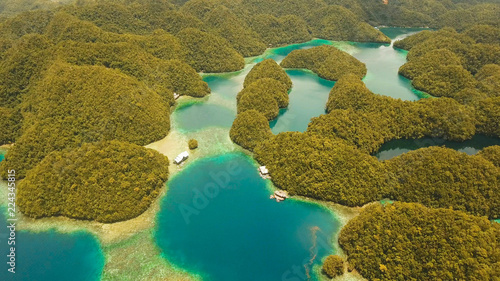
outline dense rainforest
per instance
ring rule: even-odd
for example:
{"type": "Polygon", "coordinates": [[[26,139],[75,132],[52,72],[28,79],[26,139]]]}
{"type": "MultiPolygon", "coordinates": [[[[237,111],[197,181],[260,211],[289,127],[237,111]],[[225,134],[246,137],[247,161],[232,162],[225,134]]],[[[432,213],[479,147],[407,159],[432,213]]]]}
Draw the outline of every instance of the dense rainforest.
{"type": "Polygon", "coordinates": [[[88,143],[76,148],[72,148],[53,152],[46,156],[37,166],[29,171],[25,179],[18,184],[17,202],[22,212],[30,217],[37,218],[49,216],[61,216],[109,223],[133,218],[143,213],[157,196],[168,176],[168,158],[155,151],[133,144],[117,141],[88,143]]]}
{"type": "Polygon", "coordinates": [[[256,64],[246,76],[244,82],[244,87],[237,95],[237,110],[238,114],[232,125],[230,132],[230,138],[237,144],[248,150],[253,150],[256,145],[266,139],[272,136],[268,121],[274,119],[278,116],[280,108],[287,108],[289,101],[288,91],[292,88],[292,81],[285,71],[272,59],[267,59],[256,64]]]}
{"type": "Polygon", "coordinates": [[[495,166],[500,167],[500,146],[491,146],[483,149],[478,155],[491,162],[495,165],[495,166]]]}
{"type": "Polygon", "coordinates": [[[1,166],[2,175],[5,176],[7,169],[15,169],[18,176],[22,177],[48,154],[69,147],[78,147],[84,143],[115,139],[141,145],[145,145],[162,138],[167,134],[170,126],[169,114],[169,104],[158,94],[136,79],[118,71],[100,66],[80,66],[58,63],[51,66],[46,72],[46,76],[31,87],[29,92],[25,94],[21,105],[24,117],[23,132],[7,155],[1,166]]]}
{"type": "MultiPolygon", "coordinates": [[[[496,218],[500,216],[499,178],[500,171],[495,164],[495,154],[487,151],[477,156],[470,156],[450,149],[435,147],[425,148],[382,162],[371,156],[384,143],[394,139],[418,139],[426,136],[458,141],[466,140],[479,133],[500,137],[491,130],[498,126],[489,121],[498,118],[498,108],[493,103],[487,106],[488,96],[483,100],[476,96],[469,97],[467,103],[448,97],[422,99],[416,102],[399,100],[375,94],[368,90],[362,81],[357,68],[349,68],[342,64],[327,64],[331,72],[344,71],[330,93],[326,108],[327,114],[312,119],[306,133],[285,133],[270,135],[262,117],[275,118],[279,108],[266,91],[258,90],[250,95],[253,106],[248,109],[259,110],[263,117],[244,115],[249,119],[237,118],[230,134],[235,142],[255,152],[256,159],[262,164],[268,166],[275,185],[294,194],[330,201],[349,206],[359,206],[386,198],[401,201],[421,203],[428,207],[443,208],[451,207],[474,215],[496,218]],[[251,133],[254,129],[253,134],[242,137],[243,133],[251,133]]],[[[315,61],[321,65],[321,60],[313,57],[320,51],[327,53],[329,47],[318,47],[293,52],[281,63],[286,67],[288,58],[298,61],[297,67],[314,69],[315,61]]],[[[474,81],[492,78],[487,82],[488,87],[496,87],[497,65],[485,58],[484,64],[474,76],[467,70],[463,69],[469,76],[455,77],[459,84],[471,77],[474,81]]],[[[437,58],[449,57],[460,63],[463,59],[445,47],[426,57],[426,62],[418,66],[419,72],[435,66],[437,58]]],[[[475,41],[449,28],[434,33],[450,34],[470,42],[475,41]]],[[[253,79],[260,67],[259,63],[246,78],[253,79]]],[[[238,96],[239,107],[243,98],[244,89],[238,96]]],[[[276,76],[281,70],[275,67],[272,76],[276,76]]],[[[458,91],[463,91],[463,85],[454,85],[458,91]]],[[[442,77],[455,75],[442,72],[442,77]]],[[[463,66],[449,64],[450,68],[463,66]]],[[[428,30],[424,34],[434,34],[428,30]]]]}
{"type": "Polygon", "coordinates": [[[365,208],[358,217],[351,220],[341,231],[339,242],[348,257],[349,267],[358,271],[363,277],[372,280],[498,280],[500,273],[500,257],[498,249],[500,249],[500,224],[491,222],[484,218],[469,215],[462,212],[448,209],[439,209],[427,208],[419,204],[403,203],[397,203],[384,205],[374,204],[365,208]]]}
{"type": "Polygon", "coordinates": [[[312,71],[322,78],[328,80],[339,80],[344,74],[352,74],[362,78],[366,75],[367,70],[365,64],[361,62],[349,54],[338,49],[332,46],[324,45],[309,49],[295,50],[285,57],[285,58],[280,65],[285,68],[291,68],[308,69],[312,71]]]}
{"type": "MultiPolygon", "coordinates": [[[[249,73],[237,98],[238,114],[230,131],[230,138],[236,143],[254,152],[255,158],[268,167],[275,185],[292,193],[351,206],[360,206],[383,199],[404,201],[396,204],[368,206],[342,230],[339,241],[347,256],[348,268],[371,280],[496,280],[500,277],[499,225],[486,220],[500,217],[500,155],[498,147],[489,147],[474,156],[439,147],[423,148],[382,162],[371,156],[383,143],[395,139],[416,139],[426,136],[459,141],[469,139],[477,133],[500,137],[500,2],[496,0],[406,0],[371,1],[361,0],[145,0],[81,0],[75,1],[7,0],[0,3],[0,120],[4,126],[0,134],[0,144],[15,143],[0,166],[2,175],[14,167],[19,180],[18,204],[21,211],[31,217],[58,216],[107,222],[127,220],[143,213],[159,193],[168,175],[168,158],[140,146],[163,138],[169,131],[170,106],[175,104],[174,93],[201,98],[211,92],[198,73],[238,71],[244,67],[244,58],[261,54],[266,48],[307,41],[313,38],[366,42],[390,43],[390,39],[373,26],[383,25],[394,26],[429,27],[440,30],[421,32],[395,43],[394,47],[408,50],[408,62],[400,68],[400,74],[412,80],[414,86],[434,97],[414,102],[397,100],[371,93],[361,80],[367,68],[349,55],[327,46],[293,52],[279,65],[271,60],[260,61],[249,73]],[[273,135],[269,124],[289,102],[288,93],[294,85],[282,67],[310,69],[322,77],[337,81],[330,93],[325,114],[313,119],[305,133],[290,132],[273,135]]],[[[330,277],[342,274],[344,265],[341,257],[329,256],[322,269],[330,277]]],[[[198,144],[190,140],[189,147],[194,149],[198,144]]]]}

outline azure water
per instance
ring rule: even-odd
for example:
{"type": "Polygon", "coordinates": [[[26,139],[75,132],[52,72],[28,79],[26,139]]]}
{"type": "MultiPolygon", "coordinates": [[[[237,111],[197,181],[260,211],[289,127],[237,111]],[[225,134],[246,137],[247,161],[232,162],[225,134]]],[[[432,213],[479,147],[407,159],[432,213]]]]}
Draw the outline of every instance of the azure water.
{"type": "MultiPolygon", "coordinates": [[[[415,90],[411,85],[410,81],[398,74],[398,68],[406,62],[406,51],[395,49],[391,45],[347,42],[336,42],[320,39],[316,39],[306,42],[268,50],[261,56],[255,58],[248,63],[244,70],[233,73],[204,75],[204,79],[212,89],[212,93],[206,102],[192,102],[178,108],[173,115],[175,125],[182,131],[197,131],[207,126],[229,128],[236,115],[236,95],[243,87],[243,82],[246,75],[257,62],[270,58],[279,62],[293,50],[306,49],[322,45],[332,45],[350,53],[367,65],[368,73],[364,80],[368,88],[376,93],[406,100],[416,100],[425,94],[415,90]]],[[[322,79],[310,71],[298,70],[287,70],[294,86],[290,94],[290,103],[288,108],[281,110],[280,114],[276,120],[271,121],[270,125],[274,133],[289,131],[305,131],[311,118],[324,113],[329,92],[334,85],[334,82],[322,79]]],[[[420,29],[385,28],[380,30],[395,40],[401,39],[418,31],[420,29]]]]}
{"type": "Polygon", "coordinates": [[[104,258],[97,240],[91,235],[84,232],[80,232],[69,234],[62,234],[53,230],[37,233],[32,233],[28,231],[15,231],[15,245],[13,245],[8,245],[8,239],[10,236],[10,231],[6,226],[10,224],[6,218],[7,208],[0,205],[0,263],[0,280],[24,281],[28,280],[45,281],[63,280],[82,281],[95,281],[100,279],[104,264],[104,258]],[[15,274],[8,271],[10,267],[7,263],[10,259],[9,255],[12,246],[15,246],[15,274]]]}
{"type": "Polygon", "coordinates": [[[163,200],[157,223],[156,240],[168,260],[178,266],[201,275],[206,280],[228,281],[281,280],[307,280],[301,278],[308,275],[315,281],[313,266],[318,266],[326,255],[333,254],[331,236],[339,229],[339,224],[331,212],[315,204],[292,200],[288,200],[279,203],[268,198],[272,193],[267,187],[267,182],[258,175],[256,163],[242,153],[230,153],[215,157],[197,160],[168,182],[169,190],[167,195],[163,200]]]}

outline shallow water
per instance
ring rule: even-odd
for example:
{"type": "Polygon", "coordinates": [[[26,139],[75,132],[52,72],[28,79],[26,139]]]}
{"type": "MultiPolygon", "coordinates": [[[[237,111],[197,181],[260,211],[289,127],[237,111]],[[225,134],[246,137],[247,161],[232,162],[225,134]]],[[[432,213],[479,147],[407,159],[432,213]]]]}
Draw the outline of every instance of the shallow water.
{"type": "Polygon", "coordinates": [[[385,143],[374,156],[381,160],[387,160],[407,152],[425,147],[436,146],[444,146],[471,155],[475,154],[486,147],[494,145],[500,145],[500,139],[496,138],[479,135],[475,135],[472,139],[462,142],[447,141],[439,138],[424,138],[415,140],[411,139],[405,139],[395,140],[385,143]]]}
{"type": "Polygon", "coordinates": [[[195,132],[209,127],[230,128],[237,113],[223,106],[215,104],[208,104],[201,102],[193,102],[185,105],[185,107],[175,111],[172,117],[180,131],[189,132],[195,132]]]}
{"type": "Polygon", "coordinates": [[[271,192],[266,186],[266,181],[259,176],[255,164],[249,157],[239,153],[230,153],[211,158],[206,158],[191,164],[168,182],[169,190],[162,203],[162,207],[158,217],[156,240],[161,249],[167,253],[165,257],[178,266],[201,275],[207,280],[229,281],[278,280],[295,280],[281,278],[291,278],[306,274],[306,268],[312,276],[310,261],[315,265],[319,264],[322,258],[333,253],[331,237],[338,230],[339,224],[330,212],[318,205],[289,199],[280,203],[269,199],[271,192]]]}

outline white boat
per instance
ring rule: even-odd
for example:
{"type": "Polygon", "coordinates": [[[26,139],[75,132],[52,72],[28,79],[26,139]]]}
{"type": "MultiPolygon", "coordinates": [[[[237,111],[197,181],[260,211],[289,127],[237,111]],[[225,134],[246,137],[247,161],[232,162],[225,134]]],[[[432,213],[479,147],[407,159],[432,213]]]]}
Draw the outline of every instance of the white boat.
{"type": "Polygon", "coordinates": [[[190,154],[186,151],[185,151],[181,153],[174,159],[174,164],[178,164],[177,165],[182,163],[183,162],[188,159],[189,155],[190,154]]]}
{"type": "Polygon", "coordinates": [[[177,100],[180,96],[180,95],[174,92],[173,96],[174,94],[174,99],[177,100]]]}

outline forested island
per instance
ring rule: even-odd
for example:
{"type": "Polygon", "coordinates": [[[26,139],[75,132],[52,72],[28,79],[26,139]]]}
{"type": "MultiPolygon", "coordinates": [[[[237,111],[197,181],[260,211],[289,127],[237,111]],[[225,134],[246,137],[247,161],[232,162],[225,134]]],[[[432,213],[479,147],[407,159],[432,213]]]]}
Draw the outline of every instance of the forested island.
{"type": "MultiPolygon", "coordinates": [[[[333,46],[326,45],[290,52],[280,64],[269,58],[255,64],[244,80],[243,89],[236,95],[237,115],[228,133],[231,140],[250,152],[259,163],[266,166],[275,186],[296,195],[362,209],[360,215],[349,221],[340,233],[339,242],[344,255],[326,257],[321,271],[329,278],[343,275],[345,267],[370,280],[500,280],[500,225],[490,220],[500,218],[500,146],[490,146],[473,156],[443,147],[421,148],[382,162],[371,155],[390,140],[430,137],[456,141],[467,140],[478,134],[500,138],[500,2],[493,0],[457,1],[267,0],[145,0],[25,1],[6,0],[0,3],[0,123],[0,145],[10,145],[0,166],[0,175],[6,179],[9,169],[15,169],[18,182],[17,204],[24,215],[35,219],[58,216],[107,224],[132,219],[145,212],[162,191],[169,174],[167,157],[144,146],[165,138],[171,129],[170,116],[178,96],[205,97],[212,92],[200,74],[234,72],[244,69],[248,57],[262,55],[268,48],[306,42],[312,39],[374,43],[388,47],[391,42],[376,26],[431,27],[394,43],[394,48],[408,51],[407,62],[399,70],[399,74],[411,80],[412,85],[430,96],[414,102],[395,99],[371,92],[362,81],[368,70],[362,62],[333,46]],[[322,78],[336,82],[325,105],[325,114],[312,119],[305,132],[272,133],[269,123],[288,107],[293,84],[285,69],[308,69],[322,78]],[[380,204],[386,198],[395,203],[380,204]]],[[[182,142],[186,149],[199,150],[196,138],[182,142]]]]}
{"type": "Polygon", "coordinates": [[[338,80],[346,74],[351,74],[362,78],[367,74],[366,66],[360,61],[348,54],[332,46],[323,45],[309,49],[297,50],[290,53],[280,64],[283,68],[287,68],[308,69],[312,71],[322,78],[329,80],[338,80]]]}

